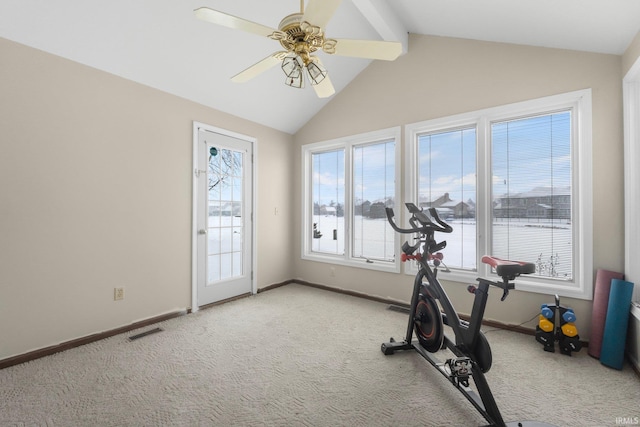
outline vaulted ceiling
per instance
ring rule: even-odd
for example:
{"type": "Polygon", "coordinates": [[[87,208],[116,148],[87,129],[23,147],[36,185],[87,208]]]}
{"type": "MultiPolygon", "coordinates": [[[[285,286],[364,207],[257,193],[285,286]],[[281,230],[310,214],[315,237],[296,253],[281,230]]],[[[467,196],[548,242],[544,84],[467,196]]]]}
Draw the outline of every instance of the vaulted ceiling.
{"type": "MultiPolygon", "coordinates": [[[[194,9],[204,6],[275,28],[284,16],[301,11],[299,0],[16,0],[1,0],[0,5],[0,36],[140,83],[288,133],[294,133],[332,99],[319,99],[311,88],[297,89],[285,85],[283,72],[276,66],[245,83],[230,82],[232,76],[281,48],[274,40],[194,19],[194,9]]],[[[622,55],[640,28],[640,1],[628,0],[343,0],[326,27],[327,37],[336,38],[400,41],[407,50],[407,33],[435,35],[622,55]]],[[[319,53],[338,93],[372,61],[319,53]]]]}

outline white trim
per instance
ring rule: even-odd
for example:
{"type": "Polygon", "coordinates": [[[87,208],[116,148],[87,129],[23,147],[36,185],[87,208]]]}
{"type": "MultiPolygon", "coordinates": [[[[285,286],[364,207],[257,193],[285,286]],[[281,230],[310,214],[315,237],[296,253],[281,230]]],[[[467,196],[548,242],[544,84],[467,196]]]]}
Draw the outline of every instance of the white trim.
{"type": "Polygon", "coordinates": [[[399,41],[402,45],[402,54],[407,53],[408,47],[408,34],[409,32],[398,16],[386,0],[353,0],[353,3],[371,25],[384,40],[389,41],[399,41]]]}
{"type": "Polygon", "coordinates": [[[634,283],[633,301],[640,301],[640,266],[637,261],[637,255],[640,250],[640,228],[638,212],[640,208],[640,173],[637,168],[640,163],[640,57],[629,70],[623,80],[624,133],[624,182],[625,212],[625,279],[634,283]]]}
{"type": "MultiPolygon", "coordinates": [[[[488,253],[491,246],[491,227],[488,220],[491,216],[491,180],[487,177],[491,172],[491,123],[500,121],[571,108],[577,116],[572,122],[572,131],[576,139],[572,142],[573,187],[578,189],[577,197],[573,197],[572,211],[578,225],[574,229],[575,255],[574,264],[574,277],[570,285],[556,280],[551,281],[540,278],[522,277],[518,279],[517,288],[521,290],[549,294],[555,294],[582,299],[591,299],[593,283],[592,216],[592,156],[591,123],[592,111],[591,88],[502,106],[405,125],[406,169],[405,201],[416,201],[417,196],[416,170],[417,166],[417,135],[421,133],[452,130],[469,126],[476,126],[477,198],[476,202],[477,264],[476,271],[453,270],[441,275],[441,279],[464,282],[473,281],[478,275],[487,276],[491,274],[491,268],[480,262],[481,254],[488,253]],[[481,194],[490,196],[481,198],[481,194]]],[[[408,274],[415,274],[415,266],[404,268],[408,274]]]]}
{"type": "MultiPolygon", "coordinates": [[[[390,128],[319,142],[303,145],[301,152],[302,166],[301,170],[302,176],[302,217],[301,258],[305,260],[336,264],[367,269],[390,272],[400,272],[399,256],[394,262],[380,261],[368,262],[364,259],[352,258],[352,252],[351,230],[352,226],[352,175],[352,152],[354,146],[373,144],[377,142],[391,139],[395,140],[394,153],[395,158],[394,179],[395,205],[394,210],[398,210],[401,191],[401,167],[399,163],[401,158],[401,126],[390,128]],[[345,246],[344,255],[335,255],[311,252],[311,240],[309,232],[312,220],[312,203],[311,199],[312,191],[312,180],[310,175],[311,159],[312,154],[344,148],[345,176],[345,204],[344,208],[345,228],[345,246]]],[[[399,236],[394,232],[394,247],[399,248],[399,236]]]]}
{"type": "Polygon", "coordinates": [[[198,195],[198,184],[197,180],[198,160],[198,128],[203,125],[194,121],[193,123],[192,138],[192,166],[191,170],[192,184],[192,206],[191,255],[192,264],[191,273],[191,309],[193,313],[199,310],[197,302],[197,229],[198,223],[197,219],[198,195]]]}
{"type": "Polygon", "coordinates": [[[257,229],[258,217],[257,212],[259,212],[258,207],[258,199],[257,195],[258,191],[257,183],[258,171],[258,140],[255,138],[251,138],[252,150],[251,166],[252,168],[252,212],[251,216],[252,240],[252,275],[251,279],[253,295],[257,294],[258,290],[257,283],[258,279],[258,238],[257,229]]]}
{"type": "Polygon", "coordinates": [[[252,201],[252,242],[252,264],[251,285],[253,294],[257,294],[257,215],[254,214],[257,210],[257,182],[256,178],[257,172],[257,164],[254,160],[257,156],[257,139],[246,135],[202,123],[193,120],[192,162],[193,161],[191,173],[192,179],[192,227],[191,238],[192,242],[191,295],[191,308],[192,312],[198,311],[197,296],[197,231],[198,186],[197,169],[198,171],[198,130],[201,129],[246,141],[251,144],[253,157],[251,160],[252,174],[252,193],[251,197],[252,201]]]}

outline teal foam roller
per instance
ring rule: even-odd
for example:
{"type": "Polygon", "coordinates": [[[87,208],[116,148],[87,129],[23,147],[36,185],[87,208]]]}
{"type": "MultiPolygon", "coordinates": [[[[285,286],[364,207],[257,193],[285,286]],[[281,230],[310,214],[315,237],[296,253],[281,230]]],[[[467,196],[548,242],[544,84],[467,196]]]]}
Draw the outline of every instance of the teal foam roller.
{"type": "Polygon", "coordinates": [[[603,337],[600,358],[601,363],[605,365],[616,369],[621,370],[623,366],[626,337],[630,310],[630,306],[634,284],[630,282],[619,279],[612,279],[603,337]]]}

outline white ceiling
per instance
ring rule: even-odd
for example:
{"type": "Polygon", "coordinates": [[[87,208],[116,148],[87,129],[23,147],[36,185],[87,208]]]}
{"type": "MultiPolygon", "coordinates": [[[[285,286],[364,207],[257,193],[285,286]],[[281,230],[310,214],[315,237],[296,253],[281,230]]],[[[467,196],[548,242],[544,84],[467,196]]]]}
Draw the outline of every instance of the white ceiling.
{"type": "MultiPolygon", "coordinates": [[[[274,40],[229,29],[195,19],[192,10],[205,6],[275,28],[284,16],[299,11],[300,0],[1,0],[0,5],[0,37],[40,49],[288,133],[294,133],[332,99],[318,99],[311,87],[301,90],[284,85],[284,74],[276,67],[245,83],[232,83],[229,78],[281,48],[274,40]]],[[[392,40],[406,41],[407,32],[614,54],[621,55],[640,29],[640,0],[343,0],[326,29],[327,36],[333,38],[392,40]]],[[[319,53],[338,93],[369,64],[369,60],[334,56],[319,53]]]]}

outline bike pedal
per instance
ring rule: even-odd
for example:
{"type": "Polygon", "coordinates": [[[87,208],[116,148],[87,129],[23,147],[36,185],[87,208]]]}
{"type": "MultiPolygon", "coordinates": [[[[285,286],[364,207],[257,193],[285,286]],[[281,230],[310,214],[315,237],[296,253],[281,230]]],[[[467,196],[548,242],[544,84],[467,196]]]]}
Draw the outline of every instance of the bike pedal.
{"type": "Polygon", "coordinates": [[[470,358],[466,357],[460,357],[453,359],[447,359],[445,363],[449,369],[450,375],[451,378],[455,378],[464,383],[472,373],[472,362],[470,358]]]}

